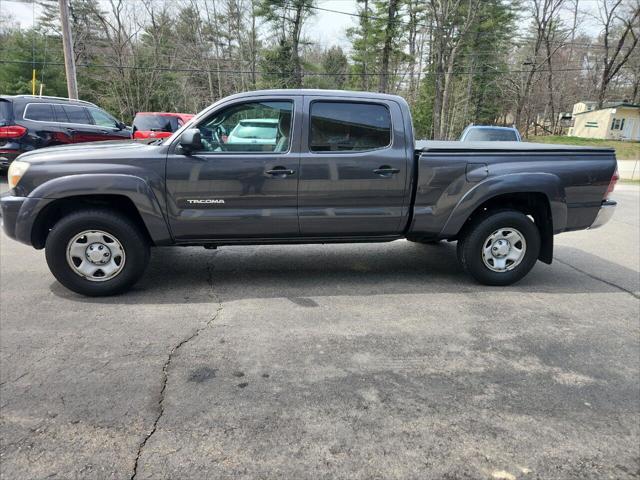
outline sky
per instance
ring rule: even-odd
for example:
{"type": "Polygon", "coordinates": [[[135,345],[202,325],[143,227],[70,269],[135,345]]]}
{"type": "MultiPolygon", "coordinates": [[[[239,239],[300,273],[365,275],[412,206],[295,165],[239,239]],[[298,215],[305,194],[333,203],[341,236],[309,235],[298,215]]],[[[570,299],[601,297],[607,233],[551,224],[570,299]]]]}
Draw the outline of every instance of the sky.
{"type": "MultiPolygon", "coordinates": [[[[305,32],[310,38],[317,39],[328,46],[335,45],[348,46],[349,42],[346,37],[346,28],[355,25],[357,18],[351,16],[322,11],[317,11],[317,15],[311,18],[305,28],[305,32]]],[[[4,17],[8,15],[23,28],[29,28],[33,23],[34,7],[33,3],[26,3],[9,0],[0,0],[0,16],[4,17]]],[[[356,2],[352,0],[321,0],[316,4],[322,8],[352,13],[356,13],[356,2]]],[[[41,6],[35,3],[35,13],[36,19],[42,10],[41,6]]]]}
{"type": "MultiPolygon", "coordinates": [[[[346,36],[346,29],[356,25],[357,18],[352,16],[320,10],[316,10],[316,15],[309,20],[305,27],[304,33],[309,38],[314,40],[327,47],[337,45],[348,51],[350,44],[346,36]]],[[[11,16],[13,20],[23,28],[28,28],[32,25],[33,14],[37,17],[42,10],[41,5],[35,4],[35,13],[33,3],[25,3],[12,0],[0,0],[0,17],[11,16]]],[[[356,13],[356,0],[317,0],[317,6],[323,9],[352,13],[356,13]]],[[[597,29],[588,15],[580,21],[581,30],[585,33],[592,35],[597,34],[597,29]]],[[[602,0],[579,0],[581,9],[593,14],[597,13],[597,2],[602,0]]],[[[569,20],[570,14],[566,11],[563,15],[569,20]]]]}

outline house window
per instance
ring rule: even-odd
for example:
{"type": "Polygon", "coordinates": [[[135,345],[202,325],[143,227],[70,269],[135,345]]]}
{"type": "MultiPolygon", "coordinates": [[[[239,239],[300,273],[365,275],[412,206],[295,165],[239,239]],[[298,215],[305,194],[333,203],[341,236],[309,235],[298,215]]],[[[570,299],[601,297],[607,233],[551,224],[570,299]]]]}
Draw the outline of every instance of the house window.
{"type": "Polygon", "coordinates": [[[622,130],[624,127],[624,120],[626,119],[618,119],[614,118],[611,125],[611,130],[622,130]]]}

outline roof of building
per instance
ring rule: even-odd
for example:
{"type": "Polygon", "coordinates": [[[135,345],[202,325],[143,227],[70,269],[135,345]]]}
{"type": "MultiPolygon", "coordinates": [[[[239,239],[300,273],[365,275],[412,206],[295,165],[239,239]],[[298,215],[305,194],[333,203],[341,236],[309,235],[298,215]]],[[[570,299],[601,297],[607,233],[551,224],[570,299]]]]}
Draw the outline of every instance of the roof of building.
{"type": "MultiPolygon", "coordinates": [[[[575,115],[581,115],[595,112],[603,110],[621,107],[630,108],[636,108],[640,109],[640,104],[635,104],[627,102],[606,102],[602,108],[598,109],[590,110],[576,113],[575,115]]],[[[588,104],[592,103],[597,103],[595,102],[578,102],[588,104]]]]}

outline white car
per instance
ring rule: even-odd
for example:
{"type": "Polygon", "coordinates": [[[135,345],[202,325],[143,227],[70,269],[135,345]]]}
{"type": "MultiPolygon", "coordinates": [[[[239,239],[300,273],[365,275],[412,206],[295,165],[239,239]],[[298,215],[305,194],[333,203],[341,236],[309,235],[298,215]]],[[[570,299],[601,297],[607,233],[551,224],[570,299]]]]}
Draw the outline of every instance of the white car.
{"type": "Polygon", "coordinates": [[[266,145],[276,145],[278,119],[265,118],[263,119],[242,119],[229,134],[225,143],[230,144],[246,144],[248,143],[266,145]]]}

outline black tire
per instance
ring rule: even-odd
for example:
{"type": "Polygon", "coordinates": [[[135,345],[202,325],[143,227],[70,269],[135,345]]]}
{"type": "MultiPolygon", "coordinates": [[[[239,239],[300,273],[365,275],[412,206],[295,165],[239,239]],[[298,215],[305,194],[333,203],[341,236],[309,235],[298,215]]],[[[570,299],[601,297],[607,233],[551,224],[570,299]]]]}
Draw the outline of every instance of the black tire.
{"type": "Polygon", "coordinates": [[[475,279],[482,284],[496,286],[503,286],[510,285],[522,279],[533,267],[537,261],[540,249],[540,234],[538,228],[532,220],[521,212],[514,210],[500,210],[487,213],[472,221],[464,230],[458,242],[457,249],[458,260],[463,268],[475,279]],[[496,231],[509,228],[517,230],[523,236],[526,243],[524,254],[519,263],[515,267],[508,266],[509,270],[497,272],[488,267],[483,259],[483,250],[488,239],[496,231]]]}
{"type": "Polygon", "coordinates": [[[80,294],[88,296],[106,296],[121,293],[130,288],[143,275],[149,260],[149,245],[146,238],[134,222],[122,215],[110,210],[96,209],[76,211],[66,216],[57,222],[47,237],[45,248],[46,260],[50,270],[57,280],[68,289],[80,294]],[[114,237],[121,245],[125,253],[125,260],[119,272],[111,279],[100,281],[89,280],[74,271],[67,260],[67,249],[70,241],[82,232],[91,230],[102,231],[114,237]]]}

